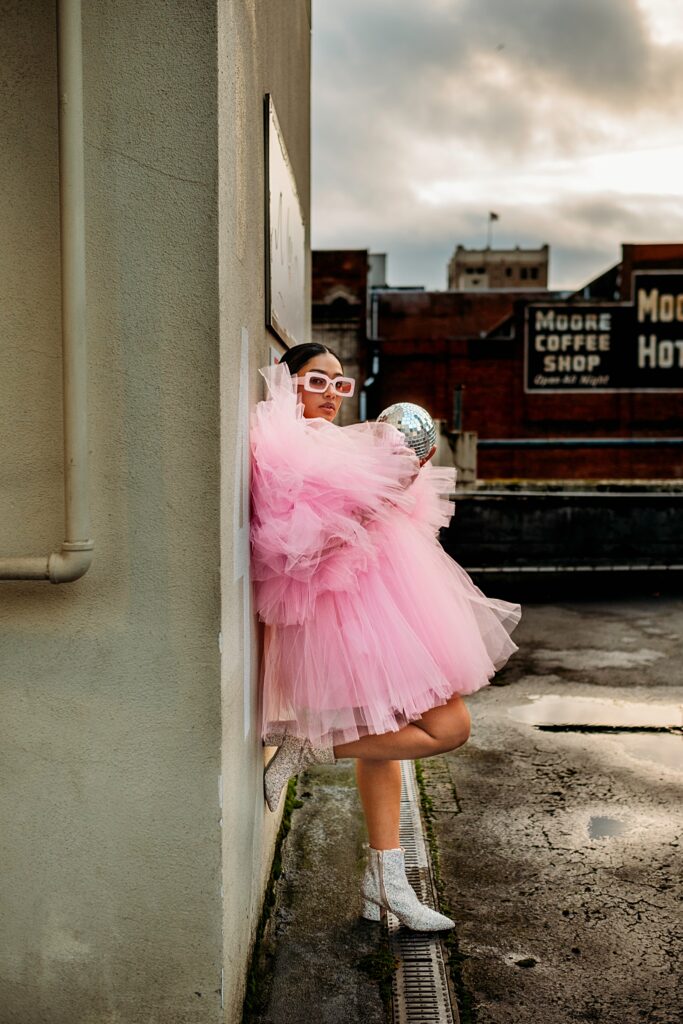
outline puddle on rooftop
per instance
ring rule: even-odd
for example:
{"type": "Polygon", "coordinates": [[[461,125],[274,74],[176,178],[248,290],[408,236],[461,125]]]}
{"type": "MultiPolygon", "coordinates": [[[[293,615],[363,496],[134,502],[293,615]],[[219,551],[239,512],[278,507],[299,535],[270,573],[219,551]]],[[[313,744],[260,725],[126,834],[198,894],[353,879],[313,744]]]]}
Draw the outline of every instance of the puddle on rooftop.
{"type": "Polygon", "coordinates": [[[683,771],[683,736],[669,733],[623,732],[617,732],[609,737],[610,742],[618,745],[629,758],[680,772],[683,771]]]}
{"type": "Polygon", "coordinates": [[[614,698],[570,698],[559,695],[530,695],[530,703],[509,708],[508,713],[515,719],[545,731],[584,731],[602,734],[599,738],[601,742],[616,746],[629,759],[654,765],[679,772],[683,771],[683,705],[624,701],[614,698]]]}
{"type": "Polygon", "coordinates": [[[569,697],[560,695],[529,695],[529,704],[516,706],[508,709],[508,713],[517,720],[539,727],[571,728],[592,727],[608,729],[658,730],[680,729],[683,725],[683,705],[624,701],[614,698],[569,697]]]}
{"type": "Polygon", "coordinates": [[[594,839],[609,838],[620,835],[627,830],[627,825],[621,820],[605,816],[593,816],[589,819],[588,826],[588,833],[590,838],[594,839]]]}

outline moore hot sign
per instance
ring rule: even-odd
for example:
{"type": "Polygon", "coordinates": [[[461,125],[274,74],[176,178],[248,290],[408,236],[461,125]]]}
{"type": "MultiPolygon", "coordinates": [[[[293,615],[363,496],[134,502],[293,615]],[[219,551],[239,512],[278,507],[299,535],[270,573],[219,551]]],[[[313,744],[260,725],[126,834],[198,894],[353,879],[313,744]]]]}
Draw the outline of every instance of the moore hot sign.
{"type": "Polygon", "coordinates": [[[633,276],[633,298],[631,303],[597,304],[580,303],[530,304],[525,309],[525,390],[549,392],[620,391],[683,391],[683,272],[637,272],[633,276]]]}

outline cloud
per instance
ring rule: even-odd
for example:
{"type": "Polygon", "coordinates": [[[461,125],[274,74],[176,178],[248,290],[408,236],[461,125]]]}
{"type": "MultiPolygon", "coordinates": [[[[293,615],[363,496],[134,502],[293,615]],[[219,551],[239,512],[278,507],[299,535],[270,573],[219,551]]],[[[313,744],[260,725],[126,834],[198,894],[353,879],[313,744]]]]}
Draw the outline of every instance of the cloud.
{"type": "Polygon", "coordinates": [[[605,106],[632,104],[642,96],[649,74],[649,55],[647,30],[641,11],[632,0],[488,0],[470,0],[461,7],[463,26],[467,25],[472,47],[480,51],[497,47],[499,60],[537,86],[558,85],[572,93],[582,95],[605,106]]]}
{"type": "MultiPolygon", "coordinates": [[[[614,253],[629,232],[640,231],[650,240],[673,230],[683,237],[683,221],[669,182],[656,178],[662,162],[679,159],[683,137],[677,113],[683,100],[683,35],[654,35],[647,7],[666,0],[427,0],[376,0],[371,4],[357,0],[313,0],[313,244],[318,247],[359,246],[389,252],[390,281],[444,287],[446,263],[454,244],[481,245],[487,209],[502,210],[494,241],[525,245],[550,242],[556,267],[573,268],[577,262],[560,256],[563,245],[575,253],[614,253]],[[640,195],[637,210],[613,196],[620,188],[640,195]],[[592,196],[594,216],[584,221],[579,213],[592,196]],[[641,177],[654,177],[656,188],[640,189],[641,177]],[[574,223],[566,217],[571,208],[578,216],[574,223]],[[627,156],[634,149],[643,151],[638,159],[627,156]]],[[[578,284],[589,275],[577,268],[578,284]]]]}

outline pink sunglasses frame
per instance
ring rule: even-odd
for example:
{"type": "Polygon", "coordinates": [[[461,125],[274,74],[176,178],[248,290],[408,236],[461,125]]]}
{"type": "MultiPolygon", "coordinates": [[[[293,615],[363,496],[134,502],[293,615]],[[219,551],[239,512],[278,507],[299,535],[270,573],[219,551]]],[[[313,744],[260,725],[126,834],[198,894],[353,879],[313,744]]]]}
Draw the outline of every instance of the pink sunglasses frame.
{"type": "Polygon", "coordinates": [[[333,379],[321,371],[308,371],[302,376],[295,376],[294,378],[297,383],[302,383],[305,390],[309,391],[309,393],[324,394],[327,390],[330,384],[334,385],[334,393],[339,397],[345,398],[354,395],[356,382],[354,378],[339,375],[333,379]],[[321,391],[318,389],[313,389],[309,387],[309,379],[311,376],[324,377],[327,382],[326,387],[321,391]],[[336,384],[337,381],[346,381],[351,382],[351,391],[345,394],[341,394],[337,391],[336,384]]]}

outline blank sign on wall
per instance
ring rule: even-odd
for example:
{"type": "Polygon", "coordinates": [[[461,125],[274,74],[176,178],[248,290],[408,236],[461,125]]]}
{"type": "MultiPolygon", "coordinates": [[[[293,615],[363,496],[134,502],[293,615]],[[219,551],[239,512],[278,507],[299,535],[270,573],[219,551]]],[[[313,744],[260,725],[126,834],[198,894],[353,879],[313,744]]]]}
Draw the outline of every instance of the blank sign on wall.
{"type": "Polygon", "coordinates": [[[305,298],[306,236],[304,220],[294,175],[271,96],[266,94],[264,107],[266,170],[265,178],[266,242],[266,324],[288,347],[303,342],[306,322],[305,298]]]}

